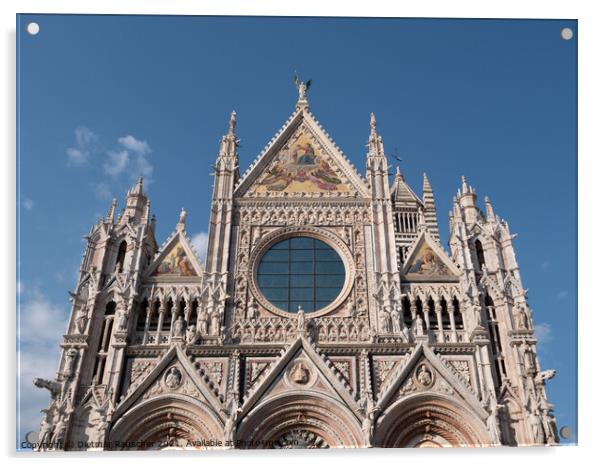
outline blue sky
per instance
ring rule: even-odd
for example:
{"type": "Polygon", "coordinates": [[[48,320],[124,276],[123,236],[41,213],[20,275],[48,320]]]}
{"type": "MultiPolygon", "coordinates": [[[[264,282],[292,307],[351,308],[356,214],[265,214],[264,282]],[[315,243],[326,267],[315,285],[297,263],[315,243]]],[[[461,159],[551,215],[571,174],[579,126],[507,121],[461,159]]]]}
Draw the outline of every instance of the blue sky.
{"type": "Polygon", "coordinates": [[[207,229],[212,180],[210,173],[231,110],[237,110],[242,170],[246,168],[293,111],[297,92],[291,82],[294,70],[313,82],[309,97],[313,113],[362,174],[364,170],[370,111],[375,112],[387,153],[402,156],[401,171],[419,193],[423,171],[428,174],[434,190],[443,242],[449,237],[447,214],[463,174],[482,196],[489,195],[497,214],[507,219],[514,233],[517,256],[537,327],[541,365],[559,371],[548,385],[548,395],[555,406],[559,426],[568,425],[576,432],[576,287],[577,283],[576,20],[462,20],[113,16],[21,15],[17,20],[18,56],[18,189],[19,217],[18,298],[20,305],[19,440],[30,430],[37,430],[48,393],[32,387],[33,376],[53,377],[58,361],[58,344],[64,332],[69,309],[67,291],[74,288],[84,244],[82,239],[96,219],[106,212],[114,195],[122,208],[125,191],[142,174],[157,218],[157,234],[160,244],[175,227],[181,206],[188,210],[187,230],[202,250],[207,229]],[[32,37],[24,31],[30,20],[40,23],[40,33],[32,37]],[[575,39],[563,41],[559,31],[569,25],[575,32],[575,39]]]}

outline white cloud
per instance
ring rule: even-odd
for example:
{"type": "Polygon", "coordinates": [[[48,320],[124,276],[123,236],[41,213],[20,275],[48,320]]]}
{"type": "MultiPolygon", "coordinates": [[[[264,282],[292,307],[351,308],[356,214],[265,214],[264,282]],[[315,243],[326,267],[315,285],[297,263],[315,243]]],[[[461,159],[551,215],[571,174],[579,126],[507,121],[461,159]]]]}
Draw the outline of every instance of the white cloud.
{"type": "Polygon", "coordinates": [[[126,150],[119,151],[111,151],[107,152],[108,160],[104,164],[104,169],[106,173],[113,177],[116,177],[123,173],[127,167],[129,163],[129,152],[126,150]]]}
{"type": "Polygon", "coordinates": [[[558,292],[556,296],[558,300],[562,300],[567,298],[568,297],[568,293],[566,290],[562,290],[558,292]]]}
{"type": "Polygon", "coordinates": [[[96,141],[97,137],[90,129],[84,126],[81,126],[75,129],[75,134],[77,143],[80,147],[84,147],[96,141]]]}
{"type": "Polygon", "coordinates": [[[68,161],[69,165],[74,166],[81,166],[87,163],[89,159],[89,152],[83,150],[69,147],[66,152],[68,157],[68,161]]]}
{"type": "Polygon", "coordinates": [[[200,258],[202,262],[205,262],[207,250],[208,240],[208,234],[205,232],[199,232],[191,238],[192,244],[200,258]]]}
{"type": "Polygon", "coordinates": [[[22,291],[20,296],[27,295],[20,307],[19,335],[18,368],[19,385],[17,394],[19,405],[18,413],[20,429],[19,435],[23,437],[28,431],[38,431],[41,418],[40,410],[47,407],[49,400],[48,391],[33,386],[33,379],[37,377],[51,379],[55,377],[59,360],[61,335],[65,332],[67,317],[67,310],[51,303],[45,295],[35,290],[23,294],[23,284],[18,284],[18,288],[22,291]]]}
{"type": "Polygon", "coordinates": [[[131,180],[135,180],[140,176],[144,177],[148,185],[151,181],[154,168],[148,157],[152,151],[149,145],[146,141],[139,140],[132,135],[129,135],[118,138],[118,142],[122,148],[112,150],[107,152],[108,159],[104,164],[104,171],[115,179],[126,172],[131,180]]]}
{"type": "Polygon", "coordinates": [[[540,267],[543,272],[547,272],[548,271],[551,264],[551,261],[547,260],[545,260],[541,265],[540,267]]]}
{"type": "Polygon", "coordinates": [[[101,200],[107,200],[111,199],[112,195],[112,193],[110,188],[107,183],[100,182],[98,183],[94,183],[91,185],[94,193],[97,198],[101,200]]]}
{"type": "Polygon", "coordinates": [[[46,296],[38,291],[34,290],[31,294],[22,304],[20,308],[20,341],[29,344],[39,344],[40,341],[49,341],[58,342],[59,337],[64,333],[67,317],[66,310],[50,303],[46,296]]]}
{"type": "Polygon", "coordinates": [[[30,199],[26,198],[25,197],[22,204],[24,209],[31,211],[34,207],[34,201],[30,199]]]}
{"type": "Polygon", "coordinates": [[[76,146],[67,148],[66,153],[68,157],[68,165],[73,166],[81,166],[86,165],[89,161],[91,152],[98,138],[90,129],[84,126],[80,126],[74,130],[76,146]]]}
{"type": "Polygon", "coordinates": [[[142,141],[137,139],[132,135],[128,135],[123,137],[118,138],[118,142],[127,149],[137,153],[146,154],[150,153],[151,151],[150,147],[146,141],[142,141]]]}
{"type": "Polygon", "coordinates": [[[552,332],[552,326],[547,323],[543,323],[535,325],[534,329],[535,335],[540,345],[543,345],[552,341],[553,337],[552,332]]]}

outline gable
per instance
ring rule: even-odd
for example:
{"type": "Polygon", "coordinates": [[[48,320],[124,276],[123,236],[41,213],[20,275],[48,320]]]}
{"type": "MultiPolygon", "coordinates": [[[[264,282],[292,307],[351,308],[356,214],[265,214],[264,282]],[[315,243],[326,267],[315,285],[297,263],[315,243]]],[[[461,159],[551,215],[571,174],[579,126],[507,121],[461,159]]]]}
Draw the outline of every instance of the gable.
{"type": "Polygon", "coordinates": [[[250,192],[258,193],[275,192],[298,193],[333,192],[349,193],[353,189],[342,173],[333,163],[320,141],[311,134],[306,125],[302,124],[297,129],[278,151],[266,169],[258,178],[250,192]]]}
{"type": "Polygon", "coordinates": [[[486,413],[480,403],[472,387],[462,378],[451,370],[448,364],[421,342],[409,358],[392,375],[393,379],[379,394],[377,406],[380,410],[384,410],[398,401],[409,396],[419,393],[439,393],[458,400],[462,400],[477,414],[482,418],[486,418],[486,413]]]}
{"type": "Polygon", "coordinates": [[[176,394],[185,395],[201,401],[212,407],[216,413],[220,413],[222,409],[223,396],[219,394],[219,389],[209,377],[202,376],[200,370],[189,361],[185,353],[178,346],[173,346],[154,367],[146,369],[130,383],[126,390],[125,396],[120,402],[116,409],[115,419],[127,410],[151,398],[166,394],[176,394]]]}
{"type": "Polygon", "coordinates": [[[235,189],[235,196],[258,197],[295,196],[327,196],[344,197],[369,196],[364,182],[354,168],[309,112],[299,109],[266,148],[243,177],[235,189]]]}
{"type": "Polygon", "coordinates": [[[158,254],[156,258],[150,265],[148,269],[147,276],[151,278],[159,280],[164,279],[188,277],[200,277],[202,274],[202,269],[190,244],[187,238],[181,231],[177,231],[167,242],[158,254]]]}
{"type": "Polygon", "coordinates": [[[344,376],[332,362],[326,360],[325,356],[321,354],[304,338],[299,338],[286,350],[279,360],[272,362],[268,368],[260,375],[250,391],[245,394],[242,410],[243,415],[249,412],[260,401],[288,392],[292,392],[301,390],[309,392],[319,392],[340,401],[352,409],[357,407],[352,391],[344,376]]]}
{"type": "Polygon", "coordinates": [[[457,280],[459,273],[453,263],[437,243],[431,239],[427,232],[423,232],[416,242],[410,253],[407,261],[402,270],[402,276],[405,280],[420,281],[457,280]]]}

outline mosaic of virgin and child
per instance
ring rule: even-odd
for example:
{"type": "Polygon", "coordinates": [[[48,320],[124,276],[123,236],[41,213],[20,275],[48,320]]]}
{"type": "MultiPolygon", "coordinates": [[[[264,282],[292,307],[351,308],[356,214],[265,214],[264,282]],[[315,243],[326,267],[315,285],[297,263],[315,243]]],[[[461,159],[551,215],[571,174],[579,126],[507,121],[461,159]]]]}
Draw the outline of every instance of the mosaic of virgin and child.
{"type": "Polygon", "coordinates": [[[266,187],[267,191],[310,191],[323,190],[330,191],[343,190],[344,186],[341,180],[322,156],[316,153],[310,142],[298,141],[289,152],[279,157],[275,164],[269,169],[267,174],[260,184],[266,187]]]}

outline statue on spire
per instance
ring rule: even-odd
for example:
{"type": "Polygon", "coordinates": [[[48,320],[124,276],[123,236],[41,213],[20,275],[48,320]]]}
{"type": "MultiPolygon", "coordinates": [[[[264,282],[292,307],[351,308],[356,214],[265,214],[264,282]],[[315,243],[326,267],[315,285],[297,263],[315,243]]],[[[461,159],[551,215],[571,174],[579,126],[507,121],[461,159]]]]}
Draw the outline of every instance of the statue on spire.
{"type": "Polygon", "coordinates": [[[312,81],[311,79],[304,82],[301,80],[296,71],[293,78],[293,81],[298,90],[299,94],[298,107],[302,104],[307,107],[307,93],[311,85],[312,81]]]}
{"type": "Polygon", "coordinates": [[[229,132],[230,134],[234,134],[235,129],[236,125],[236,111],[233,110],[231,113],[230,117],[229,126],[229,132]]]}

